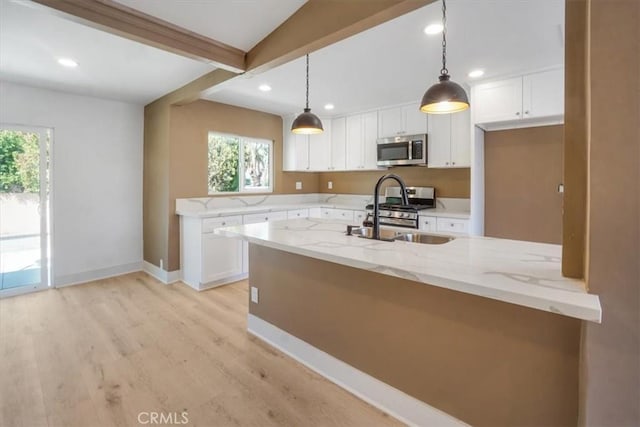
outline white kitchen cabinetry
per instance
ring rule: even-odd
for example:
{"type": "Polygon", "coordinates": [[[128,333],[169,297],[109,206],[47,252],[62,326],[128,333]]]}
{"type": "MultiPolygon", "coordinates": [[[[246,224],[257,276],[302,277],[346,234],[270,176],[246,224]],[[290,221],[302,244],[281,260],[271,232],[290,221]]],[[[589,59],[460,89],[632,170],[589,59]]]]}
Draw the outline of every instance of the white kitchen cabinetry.
{"type": "Polygon", "coordinates": [[[329,162],[328,170],[342,171],[346,169],[346,117],[331,119],[331,138],[329,162]]]}
{"type": "Polygon", "coordinates": [[[420,215],[419,218],[419,229],[420,231],[431,232],[436,232],[437,228],[436,229],[436,224],[437,220],[436,217],[428,216],[424,216],[420,215]]]}
{"type": "Polygon", "coordinates": [[[325,219],[339,219],[353,221],[354,219],[354,211],[345,209],[323,208],[321,210],[321,217],[325,219]]]}
{"type": "Polygon", "coordinates": [[[283,171],[324,171],[329,170],[331,137],[331,121],[325,119],[323,122],[324,132],[317,135],[305,135],[295,134],[291,132],[291,125],[295,117],[283,117],[283,171]]]}
{"type": "Polygon", "coordinates": [[[290,210],[286,212],[286,218],[289,219],[308,218],[309,216],[309,209],[299,209],[295,210],[290,210]]]}
{"type": "Polygon", "coordinates": [[[457,218],[437,217],[436,220],[436,231],[439,232],[448,233],[469,234],[469,220],[457,218]]]}
{"type": "Polygon", "coordinates": [[[378,116],[376,111],[367,113],[351,115],[346,118],[346,170],[370,170],[377,169],[377,155],[376,148],[378,133],[378,116]]]}
{"type": "MultiPolygon", "coordinates": [[[[547,71],[529,74],[514,78],[484,83],[473,87],[472,94],[472,107],[475,112],[475,123],[483,125],[501,122],[510,122],[515,127],[521,127],[529,125],[541,125],[541,119],[547,119],[551,122],[559,122],[564,112],[564,69],[560,68],[547,71]]],[[[492,126],[482,126],[488,129],[492,126]]],[[[503,129],[510,126],[502,126],[503,129]]]]}
{"type": "Polygon", "coordinates": [[[322,216],[321,209],[320,207],[316,207],[314,208],[309,208],[309,218],[321,218],[322,216]]]}
{"type": "Polygon", "coordinates": [[[407,134],[407,135],[427,133],[427,114],[420,112],[418,103],[413,103],[401,106],[383,109],[379,110],[379,114],[378,133],[379,137],[393,137],[407,134]]]}
{"type": "MultiPolygon", "coordinates": [[[[251,224],[281,220],[287,219],[287,211],[277,211],[275,212],[271,212],[251,214],[247,214],[242,216],[242,220],[243,224],[251,224]]],[[[243,264],[242,268],[244,273],[248,273],[249,258],[248,251],[248,243],[243,241],[242,240],[243,256],[243,264]]]]}
{"type": "Polygon", "coordinates": [[[367,214],[367,212],[365,211],[354,211],[353,213],[354,219],[354,223],[361,225],[362,225],[366,218],[367,214]]]}
{"type": "Polygon", "coordinates": [[[429,118],[428,141],[428,166],[434,168],[469,167],[471,159],[470,152],[470,113],[467,109],[466,111],[450,114],[436,114],[429,118]]]}
{"type": "Polygon", "coordinates": [[[242,224],[242,216],[231,216],[205,219],[186,217],[181,217],[181,228],[182,244],[181,257],[183,281],[196,290],[200,290],[238,280],[247,276],[243,270],[243,242],[237,239],[224,237],[214,234],[213,230],[217,228],[242,224]]]}

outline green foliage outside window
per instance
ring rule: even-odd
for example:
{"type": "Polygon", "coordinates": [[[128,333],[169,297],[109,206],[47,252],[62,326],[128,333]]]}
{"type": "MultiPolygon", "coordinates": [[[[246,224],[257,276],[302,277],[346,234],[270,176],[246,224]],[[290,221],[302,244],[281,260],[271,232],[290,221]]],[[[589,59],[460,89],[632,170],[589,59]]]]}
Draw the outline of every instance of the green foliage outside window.
{"type": "Polygon", "coordinates": [[[39,140],[37,134],[25,132],[5,130],[0,130],[0,192],[7,193],[20,193],[24,192],[35,193],[39,192],[39,161],[40,157],[39,148],[39,140]]]}
{"type": "Polygon", "coordinates": [[[209,193],[255,191],[271,191],[271,161],[272,141],[258,140],[211,132],[209,136],[208,145],[208,181],[209,193]]]}

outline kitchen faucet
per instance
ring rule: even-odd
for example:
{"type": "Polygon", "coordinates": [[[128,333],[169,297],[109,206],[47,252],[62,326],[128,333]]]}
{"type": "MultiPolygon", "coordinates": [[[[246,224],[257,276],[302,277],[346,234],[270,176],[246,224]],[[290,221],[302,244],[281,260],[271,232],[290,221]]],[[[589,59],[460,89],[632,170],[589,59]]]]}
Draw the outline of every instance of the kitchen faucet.
{"type": "Polygon", "coordinates": [[[375,186],[374,193],[373,227],[372,239],[380,240],[380,233],[379,210],[379,196],[378,196],[381,184],[388,179],[393,179],[400,185],[402,201],[403,205],[409,205],[406,186],[402,178],[397,175],[393,174],[385,174],[378,180],[375,186]]]}

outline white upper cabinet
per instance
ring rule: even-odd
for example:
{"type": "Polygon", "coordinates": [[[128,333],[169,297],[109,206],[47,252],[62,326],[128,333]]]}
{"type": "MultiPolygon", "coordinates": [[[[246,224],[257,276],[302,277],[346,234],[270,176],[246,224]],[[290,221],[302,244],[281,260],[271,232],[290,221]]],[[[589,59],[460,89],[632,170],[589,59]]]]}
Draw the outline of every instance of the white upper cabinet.
{"type": "Polygon", "coordinates": [[[378,135],[378,114],[376,111],[367,113],[351,115],[346,118],[346,170],[365,170],[377,169],[377,156],[376,147],[378,135]]]}
{"type": "Polygon", "coordinates": [[[564,115],[564,69],[556,69],[548,71],[523,76],[523,118],[531,118],[564,115]]]}
{"type": "Polygon", "coordinates": [[[341,117],[331,120],[331,138],[330,159],[329,170],[346,170],[346,117],[341,117]]]}
{"type": "Polygon", "coordinates": [[[332,140],[331,139],[331,121],[327,119],[323,119],[323,124],[324,132],[317,135],[305,135],[295,134],[291,132],[291,124],[296,117],[292,116],[283,118],[283,171],[324,171],[329,170],[329,166],[332,140]]]}
{"type": "Polygon", "coordinates": [[[379,110],[378,125],[378,133],[379,137],[391,137],[408,134],[421,134],[427,132],[427,114],[420,112],[418,102],[401,106],[383,109],[379,110]]]}
{"type": "Polygon", "coordinates": [[[470,110],[451,114],[436,114],[429,116],[428,143],[428,167],[435,168],[470,167],[470,110]]]}
{"type": "Polygon", "coordinates": [[[491,129],[528,126],[533,125],[561,123],[564,112],[564,69],[560,68],[526,75],[514,78],[475,85],[472,91],[472,107],[475,113],[475,123],[486,129],[491,129]],[[493,126],[489,124],[503,122],[502,126],[493,126]]]}
{"type": "Polygon", "coordinates": [[[419,110],[419,103],[413,103],[402,107],[402,111],[404,119],[405,132],[410,135],[427,133],[428,125],[428,115],[419,110]]]}
{"type": "Polygon", "coordinates": [[[316,135],[309,135],[309,158],[308,162],[309,170],[314,171],[325,171],[330,170],[332,134],[331,120],[327,119],[322,120],[324,132],[316,135]]]}
{"type": "Polygon", "coordinates": [[[474,88],[474,95],[471,101],[475,112],[475,121],[478,123],[487,123],[491,122],[512,120],[521,118],[522,113],[522,77],[487,83],[479,85],[474,88]]]}

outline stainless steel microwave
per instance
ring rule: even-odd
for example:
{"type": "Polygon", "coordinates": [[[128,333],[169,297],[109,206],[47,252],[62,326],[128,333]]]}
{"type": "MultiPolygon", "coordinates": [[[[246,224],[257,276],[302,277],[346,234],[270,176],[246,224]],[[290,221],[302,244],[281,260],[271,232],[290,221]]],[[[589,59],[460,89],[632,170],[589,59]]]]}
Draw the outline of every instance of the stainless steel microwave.
{"type": "Polygon", "coordinates": [[[419,134],[417,135],[407,135],[385,138],[381,138],[377,140],[377,166],[416,165],[427,166],[427,134],[419,134]]]}

